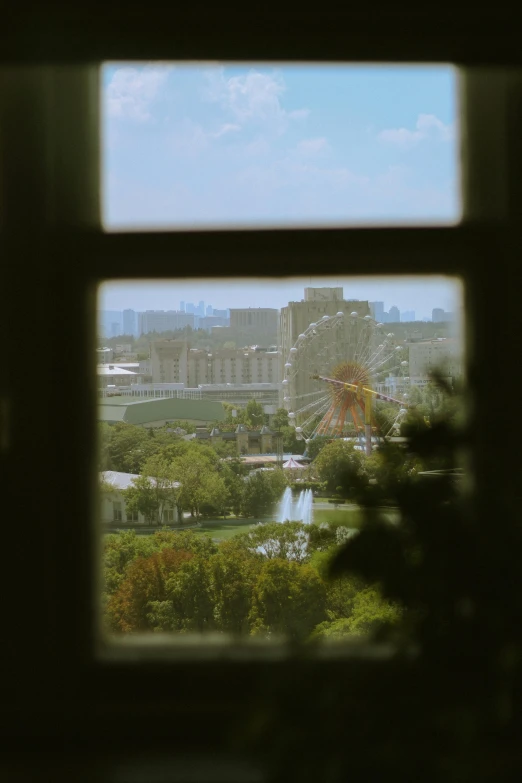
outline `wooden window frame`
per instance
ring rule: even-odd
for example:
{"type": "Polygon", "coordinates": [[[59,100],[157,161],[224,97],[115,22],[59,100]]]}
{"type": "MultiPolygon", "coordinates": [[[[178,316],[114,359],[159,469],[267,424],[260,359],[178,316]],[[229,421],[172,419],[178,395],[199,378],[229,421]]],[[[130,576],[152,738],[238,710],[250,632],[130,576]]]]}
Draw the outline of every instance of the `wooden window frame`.
{"type": "MultiPolygon", "coordinates": [[[[239,36],[233,26],[192,18],[179,35],[178,19],[148,31],[127,18],[117,38],[111,32],[110,9],[98,27],[91,17],[84,24],[68,10],[69,35],[57,35],[57,18],[45,7],[32,26],[16,14],[1,35],[0,58],[1,253],[8,296],[2,314],[9,335],[21,294],[34,319],[25,319],[7,350],[9,371],[1,390],[1,443],[6,505],[15,509],[23,496],[29,535],[12,526],[4,532],[4,548],[28,575],[4,610],[4,625],[10,635],[2,649],[4,669],[19,675],[6,682],[0,713],[5,735],[76,741],[83,733],[100,749],[111,729],[115,754],[139,733],[142,748],[158,747],[158,723],[145,719],[155,713],[181,728],[196,718],[216,721],[216,739],[247,706],[251,690],[267,667],[301,667],[304,677],[322,662],[294,662],[282,655],[257,660],[240,655],[205,660],[122,656],[103,660],[96,654],[94,604],[100,591],[92,567],[99,554],[99,536],[92,524],[96,486],[95,446],[96,380],[94,350],[97,284],[105,279],[158,278],[185,273],[187,258],[203,277],[244,275],[243,260],[268,276],[316,274],[319,256],[323,275],[450,274],[464,280],[470,397],[477,520],[485,525],[521,494],[512,451],[501,422],[492,428],[477,426],[490,417],[492,400],[498,399],[498,378],[508,367],[514,388],[520,376],[510,345],[521,337],[517,286],[508,284],[521,256],[521,78],[511,67],[522,65],[518,27],[489,18],[478,30],[452,17],[452,36],[434,32],[430,22],[408,17],[378,18],[360,11],[354,24],[338,25],[306,16],[258,33],[239,36]],[[137,233],[105,233],[100,230],[98,196],[99,189],[98,78],[96,63],[104,60],[163,59],[191,59],[311,61],[453,62],[463,67],[462,113],[464,218],[459,226],[439,228],[389,228],[137,233]],[[24,386],[22,348],[35,338],[35,324],[46,323],[50,341],[62,350],[43,372],[37,419],[33,390],[24,386]],[[487,317],[493,306],[502,316],[504,339],[499,340],[487,317]],[[64,300],[77,321],[64,332],[60,310],[64,300]],[[37,594],[39,603],[29,622],[19,623],[19,606],[33,606],[37,594]],[[27,493],[28,444],[35,471],[27,493]],[[59,391],[72,385],[76,396],[64,402],[59,391]],[[73,522],[68,511],[72,499],[82,514],[73,522]],[[66,363],[62,357],[81,355],[87,360],[66,363]]],[[[384,655],[368,647],[363,657],[352,654],[351,665],[379,669],[384,655]]],[[[520,442],[522,424],[516,416],[509,422],[511,443],[520,442]]],[[[182,728],[176,739],[197,748],[192,732],[182,728]]],[[[330,661],[332,677],[345,671],[346,661],[330,661]]]]}

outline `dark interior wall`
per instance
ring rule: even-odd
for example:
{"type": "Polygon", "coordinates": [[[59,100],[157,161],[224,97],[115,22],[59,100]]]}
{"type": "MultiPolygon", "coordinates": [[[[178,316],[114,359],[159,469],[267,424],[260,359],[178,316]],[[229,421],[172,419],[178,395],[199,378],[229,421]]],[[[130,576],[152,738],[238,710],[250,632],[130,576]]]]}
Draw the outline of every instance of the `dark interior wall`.
{"type": "MultiPolygon", "coordinates": [[[[141,274],[143,253],[148,253],[148,276],[176,275],[176,258],[192,258],[202,274],[235,275],[247,255],[268,274],[316,273],[319,254],[324,274],[345,272],[347,256],[368,273],[435,271],[465,276],[472,415],[478,423],[489,419],[508,388],[519,389],[521,329],[519,294],[521,178],[520,127],[521,92],[518,77],[498,69],[522,65],[518,23],[496,9],[447,12],[377,5],[356,11],[321,8],[312,12],[234,15],[222,6],[204,13],[151,3],[146,9],[133,2],[116,10],[50,3],[9,9],[9,22],[0,29],[0,106],[2,325],[7,336],[20,300],[33,315],[9,340],[2,386],[2,465],[3,541],[0,730],[2,777],[7,780],[179,780],[188,779],[188,769],[205,781],[205,770],[194,773],[196,762],[222,771],[222,779],[232,779],[243,755],[239,734],[258,694],[279,688],[288,707],[295,693],[341,690],[353,711],[338,716],[336,738],[354,757],[354,768],[380,778],[424,740],[426,760],[445,752],[432,738],[414,733],[407,711],[421,719],[438,685],[427,672],[368,653],[344,662],[221,660],[98,661],[94,653],[94,598],[98,586],[92,572],[99,542],[90,522],[94,495],[95,363],[63,362],[62,357],[92,356],[95,331],[95,284],[106,275],[141,274]],[[229,233],[200,235],[104,236],[98,233],[96,70],[88,65],[100,60],[171,57],[251,59],[344,59],[396,61],[452,61],[473,68],[466,84],[475,102],[465,107],[467,126],[465,194],[469,205],[465,225],[454,229],[229,233]],[[35,325],[44,324],[50,344],[61,344],[60,356],[42,366],[38,407],[23,371],[24,347],[34,342],[35,325]],[[383,751],[387,725],[398,717],[388,710],[401,692],[412,696],[401,704],[402,738],[394,734],[394,760],[383,751]],[[72,382],[80,391],[67,409],[54,391],[72,382]],[[487,317],[492,302],[501,303],[501,324],[493,329],[487,317]],[[75,318],[65,334],[61,309],[64,298],[75,318]],[[381,755],[375,754],[374,732],[379,732],[381,755]]],[[[519,451],[522,421],[506,400],[489,427],[472,429],[478,525],[516,524],[520,510],[519,451]]],[[[462,676],[453,707],[472,715],[476,707],[462,676]]],[[[515,753],[512,723],[498,739],[497,763],[515,753]]],[[[290,711],[281,731],[290,734],[304,710],[290,711]]]]}

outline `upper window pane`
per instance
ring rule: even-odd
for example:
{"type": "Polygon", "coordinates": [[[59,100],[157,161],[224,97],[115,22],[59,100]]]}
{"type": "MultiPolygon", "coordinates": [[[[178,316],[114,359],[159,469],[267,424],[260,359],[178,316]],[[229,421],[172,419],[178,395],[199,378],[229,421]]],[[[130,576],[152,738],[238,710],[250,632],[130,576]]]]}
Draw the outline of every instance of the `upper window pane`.
{"type": "Polygon", "coordinates": [[[457,73],[451,66],[414,67],[364,66],[292,66],[141,63],[108,64],[103,67],[102,121],[103,125],[103,219],[106,230],[186,228],[428,224],[457,223],[461,215],[458,146],[457,73]]]}

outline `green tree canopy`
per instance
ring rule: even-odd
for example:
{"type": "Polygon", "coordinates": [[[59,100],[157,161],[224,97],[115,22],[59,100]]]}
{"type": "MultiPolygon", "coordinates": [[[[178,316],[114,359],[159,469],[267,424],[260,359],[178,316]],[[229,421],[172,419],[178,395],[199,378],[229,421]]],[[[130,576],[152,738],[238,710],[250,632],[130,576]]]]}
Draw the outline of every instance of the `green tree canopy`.
{"type": "Polygon", "coordinates": [[[308,564],[301,565],[292,561],[275,558],[267,561],[262,567],[253,592],[251,618],[253,633],[265,635],[281,634],[295,640],[306,638],[317,624],[323,621],[326,615],[326,586],[315,570],[308,564]]]}
{"type": "Polygon", "coordinates": [[[241,502],[241,510],[244,516],[251,517],[260,517],[269,515],[275,510],[275,505],[279,500],[286,486],[286,480],[281,470],[276,470],[272,471],[266,471],[254,472],[244,478],[241,502]]]}
{"type": "Polygon", "coordinates": [[[317,457],[314,463],[315,470],[321,481],[325,481],[326,489],[330,492],[339,492],[345,497],[349,497],[362,488],[369,481],[364,468],[364,457],[354,447],[351,443],[341,440],[335,440],[325,446],[317,457]]]}
{"type": "Polygon", "coordinates": [[[266,423],[268,418],[264,412],[263,406],[255,399],[250,399],[246,406],[245,414],[248,425],[255,429],[259,429],[266,423]]]}

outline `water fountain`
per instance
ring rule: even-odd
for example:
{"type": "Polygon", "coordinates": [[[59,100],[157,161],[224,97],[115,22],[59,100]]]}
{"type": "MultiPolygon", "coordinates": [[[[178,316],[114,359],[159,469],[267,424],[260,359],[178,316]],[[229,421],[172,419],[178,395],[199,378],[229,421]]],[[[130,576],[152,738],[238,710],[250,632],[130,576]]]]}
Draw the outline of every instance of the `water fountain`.
{"type": "Polygon", "coordinates": [[[292,492],[288,486],[284,492],[278,507],[277,521],[281,523],[287,521],[301,521],[306,524],[310,524],[313,520],[313,495],[312,490],[301,490],[296,501],[293,503],[292,492]]]}

